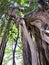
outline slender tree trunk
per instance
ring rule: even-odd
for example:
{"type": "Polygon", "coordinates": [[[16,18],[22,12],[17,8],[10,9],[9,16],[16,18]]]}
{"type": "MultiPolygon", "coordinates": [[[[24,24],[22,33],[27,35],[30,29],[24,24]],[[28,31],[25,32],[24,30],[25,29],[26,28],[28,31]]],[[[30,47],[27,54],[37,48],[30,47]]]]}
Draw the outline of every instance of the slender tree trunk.
{"type": "Polygon", "coordinates": [[[7,26],[4,33],[1,43],[0,48],[0,65],[2,65],[4,55],[6,46],[7,41],[7,37],[9,33],[10,27],[10,21],[11,23],[10,19],[7,24],[7,26]]]}
{"type": "Polygon", "coordinates": [[[0,31],[1,29],[0,34],[1,35],[5,25],[5,22],[3,21],[0,27],[0,31]]]}

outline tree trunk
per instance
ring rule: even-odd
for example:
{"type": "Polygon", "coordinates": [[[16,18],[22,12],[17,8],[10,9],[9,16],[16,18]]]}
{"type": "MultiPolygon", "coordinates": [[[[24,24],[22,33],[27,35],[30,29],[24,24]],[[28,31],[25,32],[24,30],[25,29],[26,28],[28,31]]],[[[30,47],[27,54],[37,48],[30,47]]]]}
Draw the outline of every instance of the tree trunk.
{"type": "Polygon", "coordinates": [[[25,37],[29,45],[31,52],[32,61],[32,65],[38,65],[37,58],[37,53],[36,48],[31,38],[31,37],[28,32],[26,27],[25,22],[24,20],[21,20],[22,25],[22,29],[25,37]]]}
{"type": "Polygon", "coordinates": [[[43,42],[41,37],[40,32],[38,28],[34,27],[35,32],[34,30],[35,39],[37,46],[39,55],[39,59],[40,65],[49,65],[49,63],[46,58],[45,53],[45,51],[42,45],[43,43],[45,46],[45,42],[43,42]]]}
{"type": "Polygon", "coordinates": [[[6,27],[3,37],[1,42],[0,49],[0,65],[2,65],[4,55],[6,46],[7,41],[7,37],[9,33],[10,27],[10,22],[12,21],[9,20],[6,27]]]}
{"type": "Polygon", "coordinates": [[[32,65],[32,62],[30,61],[32,61],[30,48],[26,39],[23,33],[23,29],[22,32],[22,37],[23,49],[23,55],[24,65],[32,65]]]}

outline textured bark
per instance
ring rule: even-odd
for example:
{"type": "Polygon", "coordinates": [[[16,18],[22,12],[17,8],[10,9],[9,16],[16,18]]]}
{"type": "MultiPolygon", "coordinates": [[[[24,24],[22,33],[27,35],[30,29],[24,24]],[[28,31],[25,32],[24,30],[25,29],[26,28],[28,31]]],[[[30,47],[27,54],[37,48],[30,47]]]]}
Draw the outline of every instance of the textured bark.
{"type": "Polygon", "coordinates": [[[23,49],[23,55],[24,65],[32,65],[32,61],[31,63],[32,60],[31,57],[31,53],[30,48],[26,39],[24,35],[23,30],[22,31],[22,37],[23,49]]]}
{"type": "MultiPolygon", "coordinates": [[[[28,62],[28,65],[29,65],[28,58],[27,56],[28,56],[28,47],[27,46],[29,45],[30,49],[31,52],[30,52],[31,53],[31,57],[32,57],[32,65],[49,65],[49,28],[47,33],[47,28],[44,28],[44,25],[47,24],[49,26],[49,9],[44,10],[44,12],[40,10],[38,10],[38,9],[34,11],[27,14],[27,16],[25,16],[24,20],[21,20],[18,18],[19,23],[20,22],[20,24],[22,24],[23,36],[22,36],[23,38],[22,38],[22,42],[23,42],[23,52],[24,53],[23,56],[24,56],[24,59],[25,60],[24,63],[25,65],[27,65],[28,62]],[[37,51],[36,48],[31,38],[31,36],[29,35],[27,28],[29,29],[32,29],[32,27],[34,27],[34,37],[35,37],[35,40],[37,45],[37,48],[38,48],[38,57],[39,57],[39,64],[38,64],[38,59],[37,59],[37,51]],[[27,45],[27,43],[29,44],[27,45]],[[25,23],[26,23],[26,26],[25,23]],[[27,27],[26,27],[27,24],[27,27]],[[27,61],[26,61],[27,58],[27,61]],[[25,56],[26,55],[26,57],[25,56]],[[25,20],[25,21],[24,21],[25,20]],[[45,29],[46,29],[46,30],[45,29]],[[26,50],[27,49],[27,50],[26,50]]],[[[15,20],[17,20],[17,17],[14,17],[15,20]],[[16,18],[16,19],[15,18],[16,18]]],[[[10,15],[11,15],[11,14],[10,15]]],[[[12,15],[13,16],[13,15],[12,15]]],[[[45,26],[46,27],[46,26],[45,26]]]]}
{"type": "Polygon", "coordinates": [[[39,59],[40,65],[49,65],[49,48],[48,50],[49,44],[49,40],[48,42],[49,38],[49,34],[48,36],[49,33],[46,31],[49,30],[49,24],[48,26],[49,22],[48,23],[49,19],[49,15],[48,17],[49,14],[46,12],[38,12],[36,15],[35,19],[32,21],[31,25],[35,26],[34,27],[34,33],[35,39],[37,46],[39,54],[39,59]],[[48,47],[47,48],[47,46],[48,46],[48,47]],[[47,52],[46,53],[46,51],[47,51],[47,52]]]}
{"type": "Polygon", "coordinates": [[[35,29],[35,37],[36,43],[38,48],[39,56],[40,65],[49,65],[49,61],[48,63],[46,56],[48,54],[47,52],[45,56],[45,51],[47,51],[49,50],[45,48],[44,50],[43,45],[45,45],[46,48],[48,46],[44,44],[47,43],[46,44],[48,43],[44,42],[43,42],[41,37],[39,29],[35,27],[34,31],[35,29]]]}
{"type": "MultiPolygon", "coordinates": [[[[49,65],[49,32],[47,32],[47,29],[49,31],[49,9],[47,10],[44,11],[46,12],[38,11],[34,14],[33,12],[33,15],[30,16],[30,19],[27,20],[27,18],[25,19],[26,21],[27,26],[29,27],[29,26],[33,29],[32,27],[34,27],[34,33],[33,31],[35,39],[37,45],[38,51],[39,61],[39,65],[49,65]],[[28,22],[29,22],[29,23],[28,24],[28,22]]],[[[28,15],[28,17],[29,17],[29,16],[28,15]]]]}
{"type": "Polygon", "coordinates": [[[40,34],[40,30],[39,32],[38,28],[33,29],[37,32],[33,32],[35,33],[35,38],[38,50],[39,55],[39,59],[40,65],[45,65],[45,64],[44,60],[46,60],[42,58],[44,58],[42,52],[45,53],[43,51],[42,44],[42,40],[40,34]]]}
{"type": "Polygon", "coordinates": [[[24,20],[21,20],[22,25],[22,29],[26,39],[30,47],[32,60],[32,65],[38,65],[37,58],[37,54],[36,56],[37,52],[35,46],[28,32],[26,27],[25,22],[24,20]]]}

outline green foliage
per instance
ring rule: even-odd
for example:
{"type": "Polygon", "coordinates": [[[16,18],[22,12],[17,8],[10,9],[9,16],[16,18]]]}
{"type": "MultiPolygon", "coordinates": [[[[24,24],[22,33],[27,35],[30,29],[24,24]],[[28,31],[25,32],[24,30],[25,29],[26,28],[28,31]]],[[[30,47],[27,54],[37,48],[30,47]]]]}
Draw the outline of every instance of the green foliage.
{"type": "Polygon", "coordinates": [[[11,23],[11,25],[8,38],[10,40],[12,40],[16,38],[18,33],[18,29],[16,28],[15,24],[11,23]]]}
{"type": "MultiPolygon", "coordinates": [[[[34,2],[34,4],[32,1],[31,6],[30,8],[29,5],[29,0],[0,0],[0,39],[2,34],[2,37],[5,30],[7,23],[8,22],[6,17],[5,16],[3,17],[4,14],[7,10],[8,12],[9,7],[8,9],[8,5],[15,6],[22,6],[24,8],[22,12],[16,11],[16,13],[18,16],[22,16],[21,13],[24,15],[25,14],[28,12],[33,10],[37,8],[38,6],[37,7],[38,4],[34,2]]],[[[12,48],[15,43],[16,37],[17,39],[18,31],[18,27],[17,29],[14,23],[14,21],[11,21],[9,34],[8,37],[7,48],[6,46],[5,54],[3,62],[3,65],[7,65],[7,64],[11,59],[12,61],[12,48]]],[[[17,60],[21,59],[22,62],[22,47],[21,34],[21,27],[19,27],[19,35],[20,33],[17,46],[16,51],[16,58],[17,60]]],[[[20,65],[19,63],[18,65],[20,65]]],[[[21,62],[20,61],[20,63],[21,63],[21,62]]],[[[22,63],[22,65],[23,65],[23,64],[22,63]]]]}
{"type": "Polygon", "coordinates": [[[1,16],[4,12],[8,10],[8,9],[7,5],[11,5],[19,6],[23,6],[24,7],[24,11],[21,13],[26,13],[36,8],[37,7],[37,3],[36,3],[32,1],[31,6],[30,8],[29,5],[29,0],[1,0],[0,3],[0,14],[1,16]],[[17,5],[15,5],[15,4],[16,4],[17,5]]]}

